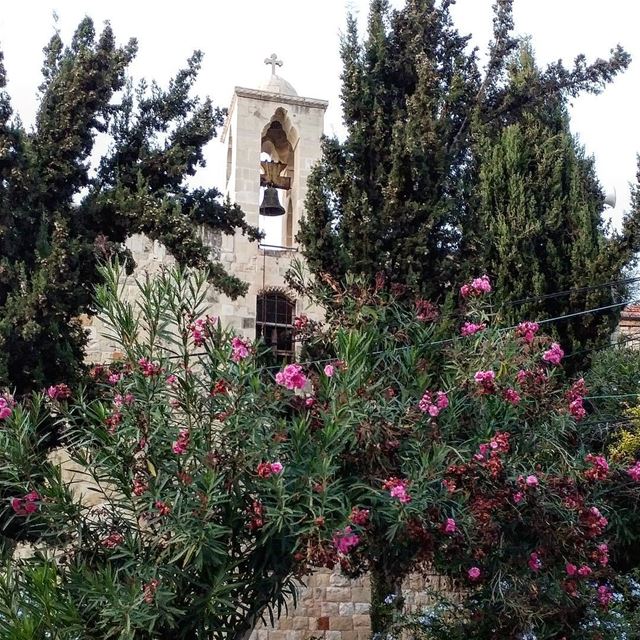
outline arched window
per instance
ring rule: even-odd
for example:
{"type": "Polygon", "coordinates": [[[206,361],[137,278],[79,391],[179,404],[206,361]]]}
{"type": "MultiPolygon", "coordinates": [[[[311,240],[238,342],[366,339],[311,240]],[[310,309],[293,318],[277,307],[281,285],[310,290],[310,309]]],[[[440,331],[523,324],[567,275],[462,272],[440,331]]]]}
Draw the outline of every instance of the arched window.
{"type": "Polygon", "coordinates": [[[256,339],[262,338],[266,345],[272,349],[277,359],[282,362],[292,362],[294,354],[293,331],[293,321],[295,305],[287,296],[277,291],[265,291],[257,296],[256,317],[256,339]]]}

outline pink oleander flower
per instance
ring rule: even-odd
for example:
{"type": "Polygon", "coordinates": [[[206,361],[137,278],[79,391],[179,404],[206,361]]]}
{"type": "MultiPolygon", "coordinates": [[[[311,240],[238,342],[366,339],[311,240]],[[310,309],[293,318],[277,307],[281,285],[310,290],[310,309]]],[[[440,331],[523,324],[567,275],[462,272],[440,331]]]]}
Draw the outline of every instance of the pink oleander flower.
{"type": "Polygon", "coordinates": [[[565,566],[565,570],[568,576],[575,576],[577,573],[577,566],[574,564],[570,563],[566,563],[565,566]]]}
{"type": "Polygon", "coordinates": [[[160,365],[152,362],[146,358],[143,357],[138,360],[138,363],[144,376],[148,377],[156,375],[160,373],[161,369],[160,365]]]}
{"type": "Polygon", "coordinates": [[[537,572],[542,568],[542,562],[537,552],[532,552],[529,557],[528,564],[529,567],[532,571],[537,572]]]}
{"type": "Polygon", "coordinates": [[[490,370],[485,371],[479,370],[474,375],[474,381],[479,385],[481,394],[491,394],[495,392],[495,381],[496,375],[494,371],[490,370]]]}
{"type": "Polygon", "coordinates": [[[172,374],[166,377],[166,384],[169,386],[173,386],[178,380],[177,376],[174,374],[172,374]]]}
{"type": "Polygon", "coordinates": [[[509,403],[513,405],[517,405],[521,401],[521,397],[519,393],[515,389],[511,388],[508,388],[503,391],[503,398],[509,403]]]}
{"type": "Polygon", "coordinates": [[[455,533],[457,529],[457,524],[454,518],[447,518],[441,527],[443,532],[451,535],[455,533]]]}
{"type": "Polygon", "coordinates": [[[484,275],[471,281],[471,283],[463,285],[460,290],[460,292],[463,298],[475,297],[480,296],[486,293],[490,293],[492,289],[488,275],[484,275]]]}
{"type": "Polygon", "coordinates": [[[276,462],[271,463],[271,470],[273,474],[278,475],[282,473],[284,468],[282,464],[280,462],[276,461],[276,462]]]}
{"type": "Polygon", "coordinates": [[[349,552],[359,544],[360,540],[359,536],[353,532],[350,526],[347,526],[341,531],[336,532],[333,537],[333,542],[334,546],[338,552],[344,555],[348,554],[349,552]]]}
{"type": "Polygon", "coordinates": [[[482,331],[486,329],[486,323],[481,323],[477,324],[468,322],[462,326],[460,331],[461,335],[465,337],[473,335],[482,331]]]}
{"type": "Polygon", "coordinates": [[[561,361],[564,356],[564,352],[558,343],[552,343],[551,347],[544,353],[542,357],[544,361],[554,365],[559,365],[561,361]]]}
{"type": "Polygon", "coordinates": [[[581,420],[586,417],[586,411],[583,405],[583,398],[579,397],[570,402],[569,407],[569,412],[577,421],[581,420]]]}
{"type": "Polygon", "coordinates": [[[139,496],[143,495],[148,489],[148,484],[143,476],[137,476],[134,478],[133,491],[134,495],[139,496]]]}
{"type": "Polygon", "coordinates": [[[633,465],[626,470],[627,473],[631,479],[635,482],[640,482],[640,461],[636,461],[633,465]]]}
{"type": "Polygon", "coordinates": [[[122,379],[123,375],[120,373],[112,373],[108,376],[107,380],[109,384],[114,385],[115,385],[122,379]]]}
{"type": "Polygon", "coordinates": [[[234,336],[231,342],[232,350],[231,359],[237,363],[246,358],[250,355],[250,347],[248,341],[242,339],[236,336],[234,336]]]}
{"type": "Polygon", "coordinates": [[[127,393],[123,396],[122,394],[116,394],[114,397],[113,403],[116,408],[120,408],[124,406],[128,406],[132,405],[135,401],[135,396],[131,393],[127,393]]]}
{"type": "Polygon", "coordinates": [[[0,420],[6,419],[11,415],[12,411],[12,407],[8,401],[4,397],[0,397],[0,420]]]}
{"type": "Polygon", "coordinates": [[[285,387],[290,390],[299,389],[303,389],[309,380],[305,375],[300,365],[296,364],[285,365],[284,369],[276,374],[275,379],[277,384],[285,387]]]}
{"type": "Polygon", "coordinates": [[[399,500],[403,504],[411,502],[411,496],[407,493],[408,484],[409,484],[407,480],[392,477],[384,481],[383,488],[389,491],[390,496],[399,500]]]}
{"type": "Polygon", "coordinates": [[[71,395],[71,390],[65,383],[61,383],[53,386],[50,386],[47,390],[47,396],[52,400],[59,400],[68,399],[71,395]]]}
{"type": "Polygon", "coordinates": [[[607,478],[609,471],[609,465],[606,459],[601,455],[587,454],[584,461],[592,466],[584,472],[584,476],[589,480],[595,481],[604,480],[607,478]]]}
{"type": "Polygon", "coordinates": [[[421,299],[416,301],[415,305],[416,307],[416,317],[419,321],[428,322],[432,322],[438,318],[439,312],[437,306],[427,300],[423,300],[421,299]]]}
{"type": "Polygon", "coordinates": [[[577,572],[578,576],[585,578],[590,576],[593,572],[591,568],[587,565],[582,565],[582,566],[578,568],[577,572]]]}
{"type": "Polygon", "coordinates": [[[370,515],[370,511],[367,509],[361,509],[354,507],[348,519],[354,524],[360,526],[365,526],[369,521],[370,515]]]}
{"type": "Polygon", "coordinates": [[[533,342],[535,335],[538,331],[539,327],[538,323],[527,321],[518,324],[516,328],[516,333],[517,337],[522,338],[524,342],[529,343],[533,342]]]}
{"type": "Polygon", "coordinates": [[[309,408],[313,407],[316,403],[316,401],[315,397],[311,396],[310,396],[305,399],[305,406],[309,408]]]}
{"type": "Polygon", "coordinates": [[[284,468],[280,462],[263,462],[259,463],[256,471],[258,476],[262,478],[268,478],[274,475],[278,475],[282,473],[284,468]]]}
{"type": "Polygon", "coordinates": [[[468,571],[468,576],[471,581],[476,581],[480,578],[481,574],[481,570],[478,567],[474,566],[475,567],[471,567],[468,571]]]}
{"type": "Polygon", "coordinates": [[[294,318],[293,325],[296,331],[301,331],[305,329],[309,322],[309,317],[304,314],[299,315],[294,318]]]}
{"type": "Polygon", "coordinates": [[[107,536],[100,541],[100,544],[104,547],[109,549],[113,549],[120,545],[124,541],[124,537],[119,532],[113,532],[107,536]]]}
{"type": "Polygon", "coordinates": [[[153,604],[155,598],[155,594],[160,584],[160,580],[154,578],[144,585],[143,590],[143,598],[146,604],[153,604]]]}
{"type": "Polygon", "coordinates": [[[598,563],[602,566],[607,566],[609,562],[609,549],[607,543],[602,543],[597,546],[596,551],[596,559],[598,563]]]}
{"type": "Polygon", "coordinates": [[[41,498],[38,492],[34,491],[31,491],[22,498],[12,498],[10,502],[12,508],[17,515],[24,516],[34,513],[38,510],[38,503],[41,498]]]}
{"type": "Polygon", "coordinates": [[[606,585],[602,585],[597,588],[598,597],[598,601],[601,607],[607,608],[611,602],[613,598],[613,594],[610,588],[606,585]]]}
{"type": "Polygon", "coordinates": [[[190,437],[188,429],[184,428],[180,429],[178,437],[176,441],[172,445],[172,452],[178,455],[182,455],[186,453],[190,441],[190,437]]]}
{"type": "Polygon", "coordinates": [[[161,500],[156,500],[155,502],[155,506],[160,516],[166,516],[170,514],[171,512],[171,508],[168,504],[161,500]]]}
{"type": "Polygon", "coordinates": [[[435,392],[425,391],[425,392],[419,403],[419,407],[422,412],[427,413],[432,417],[437,417],[443,409],[446,409],[449,405],[448,395],[442,391],[435,392]]]}
{"type": "Polygon", "coordinates": [[[324,368],[324,373],[327,377],[331,377],[334,375],[335,371],[335,367],[331,364],[327,364],[324,368]]]}
{"type": "Polygon", "coordinates": [[[523,493],[518,491],[514,493],[512,497],[515,504],[519,504],[524,498],[524,494],[523,493]]]}
{"type": "Polygon", "coordinates": [[[532,487],[536,487],[539,485],[539,481],[537,477],[534,475],[530,475],[526,477],[525,482],[527,486],[532,487]]]}
{"type": "Polygon", "coordinates": [[[195,346],[199,347],[203,345],[205,341],[205,339],[211,335],[211,328],[216,325],[218,318],[214,316],[207,315],[205,318],[199,318],[191,323],[188,328],[195,346]]]}

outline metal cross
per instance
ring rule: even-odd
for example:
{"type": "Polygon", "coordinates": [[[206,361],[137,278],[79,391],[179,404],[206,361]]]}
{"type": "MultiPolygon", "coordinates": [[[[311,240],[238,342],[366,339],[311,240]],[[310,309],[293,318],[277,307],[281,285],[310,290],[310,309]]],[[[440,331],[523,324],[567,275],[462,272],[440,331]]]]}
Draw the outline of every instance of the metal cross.
{"type": "Polygon", "coordinates": [[[264,63],[272,66],[272,75],[275,75],[275,71],[277,65],[279,67],[283,66],[283,61],[278,59],[277,55],[274,53],[269,57],[265,58],[264,63]]]}

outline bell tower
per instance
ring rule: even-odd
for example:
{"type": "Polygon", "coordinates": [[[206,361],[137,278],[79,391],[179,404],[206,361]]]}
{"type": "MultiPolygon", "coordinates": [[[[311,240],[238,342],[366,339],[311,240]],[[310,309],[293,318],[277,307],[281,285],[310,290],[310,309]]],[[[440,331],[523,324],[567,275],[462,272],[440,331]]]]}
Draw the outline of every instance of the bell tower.
{"type": "Polygon", "coordinates": [[[222,134],[222,141],[227,147],[225,194],[243,209],[248,223],[263,230],[267,235],[260,243],[250,242],[242,235],[224,236],[220,248],[220,257],[229,271],[250,284],[245,298],[232,301],[224,297],[220,301],[221,319],[249,337],[262,337],[277,352],[287,351],[285,338],[291,315],[305,312],[304,301],[293,300],[285,285],[284,276],[298,250],[295,239],[303,212],[307,179],[311,169],[321,156],[320,140],[323,133],[324,116],[328,103],[322,100],[299,96],[293,86],[275,71],[284,64],[274,53],[264,61],[270,72],[267,82],[259,90],[236,86],[222,134]]]}

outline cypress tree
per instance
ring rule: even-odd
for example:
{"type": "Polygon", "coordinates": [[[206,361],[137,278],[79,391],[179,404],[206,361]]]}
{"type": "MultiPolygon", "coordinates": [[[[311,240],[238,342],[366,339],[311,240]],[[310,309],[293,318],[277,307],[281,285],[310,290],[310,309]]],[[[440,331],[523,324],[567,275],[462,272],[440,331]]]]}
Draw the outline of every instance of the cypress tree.
{"type": "MultiPolygon", "coordinates": [[[[633,229],[637,215],[628,217],[622,234],[611,233],[603,221],[604,196],[595,174],[594,163],[571,133],[564,99],[559,95],[523,109],[516,120],[507,120],[500,126],[487,127],[476,137],[475,156],[478,168],[476,187],[476,208],[465,233],[464,255],[469,275],[477,272],[479,267],[492,275],[498,295],[506,302],[501,311],[506,325],[525,317],[542,319],[610,305],[624,298],[628,287],[619,285],[554,297],[552,293],[622,279],[626,266],[633,262],[639,236],[633,229]],[[528,303],[510,305],[519,299],[529,299],[528,303]]],[[[608,339],[616,320],[616,313],[576,317],[556,325],[555,330],[565,347],[588,347],[608,339]]],[[[525,43],[510,65],[510,82],[515,94],[522,88],[539,81],[540,71],[536,68],[531,47],[525,43]]]]}
{"type": "Polygon", "coordinates": [[[233,297],[245,292],[245,284],[226,273],[197,235],[201,224],[231,235],[238,230],[256,237],[256,230],[248,227],[238,207],[221,201],[215,188],[189,188],[187,181],[204,162],[202,149],[214,136],[223,119],[223,111],[190,94],[200,66],[201,54],[197,51],[165,89],[143,83],[135,90],[125,73],[136,52],[136,41],[118,47],[109,24],[97,36],[91,19],[84,18],[67,47],[56,33],[44,50],[43,78],[35,127],[28,131],[12,114],[4,68],[0,66],[0,385],[24,392],[65,379],[71,380],[80,372],[86,338],[77,318],[82,313],[91,313],[92,288],[98,280],[97,263],[106,257],[126,254],[123,242],[133,233],[144,233],[166,245],[179,262],[208,268],[211,284],[233,297]],[[109,148],[92,170],[91,160],[97,134],[108,138],[109,148]]]}
{"type": "MultiPolygon", "coordinates": [[[[372,281],[380,271],[392,282],[407,285],[430,297],[440,297],[473,272],[499,277],[499,295],[508,300],[563,286],[617,279],[640,242],[640,235],[629,225],[619,238],[607,240],[600,218],[602,195],[592,164],[569,133],[565,101],[581,92],[597,93],[631,62],[627,53],[618,45],[607,59],[589,63],[579,55],[570,69],[559,62],[540,70],[516,72],[520,43],[513,35],[512,0],[498,0],[495,5],[494,33],[485,70],[481,73],[474,53],[452,23],[449,0],[408,0],[402,9],[392,11],[384,0],[372,0],[367,36],[362,41],[351,18],[342,44],[343,74],[342,106],[347,133],[345,140],[325,139],[323,157],[310,178],[305,218],[298,237],[312,271],[340,278],[347,273],[362,275],[372,281]],[[530,176],[525,172],[519,187],[510,181],[519,161],[499,155],[514,148],[542,165],[530,176]],[[521,282],[504,274],[521,260],[530,274],[521,282]],[[492,163],[503,163],[501,184],[492,185],[492,163]],[[494,211],[490,193],[496,193],[506,211],[494,211]],[[523,219],[533,236],[519,241],[523,219]],[[559,228],[572,233],[552,238],[559,228]],[[535,249],[543,258],[526,255],[535,249]],[[539,214],[548,204],[552,210],[539,214]]],[[[600,334],[587,322],[586,333],[578,338],[582,344],[600,334]]],[[[539,308],[551,316],[556,308],[545,302],[539,308]]]]}

